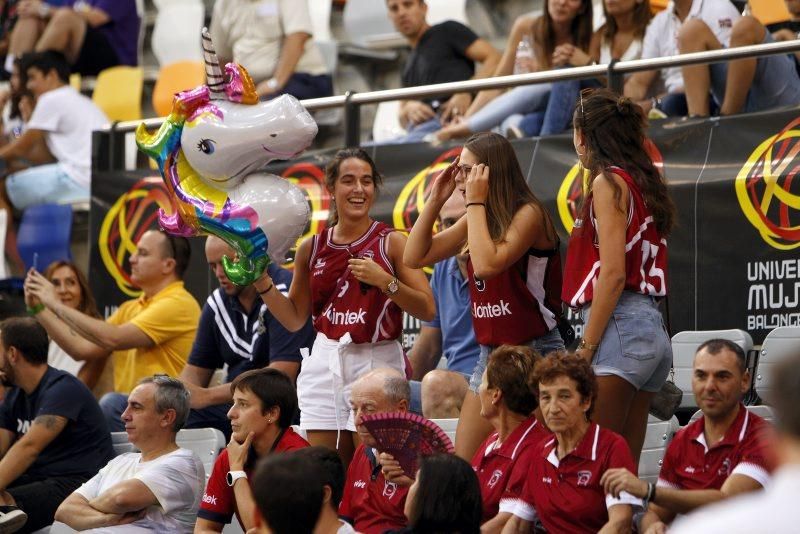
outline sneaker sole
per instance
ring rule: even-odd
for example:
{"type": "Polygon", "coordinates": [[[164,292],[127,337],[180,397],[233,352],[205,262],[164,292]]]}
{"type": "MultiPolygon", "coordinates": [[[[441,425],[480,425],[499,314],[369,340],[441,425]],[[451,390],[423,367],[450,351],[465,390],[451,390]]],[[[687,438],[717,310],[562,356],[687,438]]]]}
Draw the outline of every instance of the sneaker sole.
{"type": "Polygon", "coordinates": [[[14,511],[6,513],[0,519],[0,534],[10,534],[17,531],[24,526],[27,521],[27,514],[21,510],[14,510],[14,511]]]}

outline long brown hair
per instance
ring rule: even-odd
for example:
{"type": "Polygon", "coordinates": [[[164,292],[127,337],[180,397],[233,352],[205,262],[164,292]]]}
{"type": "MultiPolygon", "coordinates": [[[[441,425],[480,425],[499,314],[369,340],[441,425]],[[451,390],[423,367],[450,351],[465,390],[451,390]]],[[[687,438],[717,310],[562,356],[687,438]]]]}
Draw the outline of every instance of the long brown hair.
{"type": "Polygon", "coordinates": [[[516,212],[525,205],[533,204],[541,214],[548,239],[555,242],[557,238],[552,219],[542,203],[533,193],[527,183],[513,148],[509,141],[504,136],[491,132],[480,132],[471,136],[464,145],[480,162],[488,166],[490,170],[489,190],[486,202],[487,222],[490,235],[495,243],[502,242],[516,212]]]}
{"type": "MultiPolygon", "coordinates": [[[[633,10],[634,33],[634,37],[641,39],[644,37],[645,31],[652,17],[652,14],[649,0],[638,0],[633,10]]],[[[603,10],[606,21],[601,29],[603,37],[603,41],[611,44],[618,30],[617,24],[615,18],[608,14],[605,3],[603,0],[603,10]]]]}
{"type": "MultiPolygon", "coordinates": [[[[552,55],[556,46],[556,38],[553,20],[548,10],[548,0],[544,0],[545,4],[543,14],[534,21],[532,31],[533,40],[536,44],[535,49],[536,58],[541,70],[552,68],[552,55]]],[[[593,30],[592,0],[582,0],[582,4],[571,24],[570,32],[573,46],[588,52],[593,30]]]]}
{"type": "MultiPolygon", "coordinates": [[[[591,174],[592,180],[611,166],[620,166],[630,174],[642,194],[647,207],[653,216],[657,230],[664,236],[668,235],[674,224],[675,208],[662,175],[655,166],[645,148],[646,136],[645,132],[646,120],[643,109],[629,99],[606,89],[582,90],[573,118],[573,126],[583,134],[586,146],[586,160],[584,164],[591,174]]],[[[621,188],[615,181],[609,180],[614,190],[615,199],[621,210],[621,188]]],[[[584,199],[584,210],[588,208],[588,201],[591,197],[591,180],[588,192],[584,199]]]]}
{"type": "Polygon", "coordinates": [[[339,177],[340,167],[343,162],[348,159],[353,158],[366,162],[370,167],[373,179],[376,197],[382,184],[383,177],[379,172],[375,163],[366,151],[360,148],[345,148],[337,152],[325,168],[325,184],[331,196],[328,225],[335,225],[338,221],[338,215],[333,196],[334,187],[336,182],[339,177]]]}
{"type": "Polygon", "coordinates": [[[81,297],[77,310],[92,317],[99,318],[100,314],[98,312],[96,302],[89,287],[88,280],[82,270],[78,268],[76,264],[70,261],[63,260],[59,260],[50,264],[43,273],[47,280],[51,281],[55,271],[62,267],[66,267],[72,270],[76,278],[81,291],[81,297]]]}

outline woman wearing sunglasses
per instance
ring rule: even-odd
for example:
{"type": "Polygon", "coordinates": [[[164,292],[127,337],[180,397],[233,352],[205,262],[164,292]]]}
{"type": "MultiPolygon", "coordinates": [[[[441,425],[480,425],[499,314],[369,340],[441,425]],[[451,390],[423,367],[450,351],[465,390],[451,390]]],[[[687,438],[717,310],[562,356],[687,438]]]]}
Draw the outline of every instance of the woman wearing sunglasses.
{"type": "Polygon", "coordinates": [[[469,461],[480,444],[494,428],[480,416],[480,401],[477,394],[490,352],[501,344],[528,345],[542,354],[565,347],[556,326],[561,310],[560,293],[561,269],[557,235],[551,218],[541,202],[528,187],[512,146],[503,136],[492,133],[478,133],[468,139],[459,157],[435,178],[427,201],[409,236],[403,258],[407,266],[417,268],[435,263],[463,251],[469,254],[468,269],[473,325],[481,352],[470,382],[470,390],[465,397],[457,430],[456,453],[469,461]],[[442,206],[456,188],[464,198],[468,215],[446,230],[432,236],[432,228],[442,206]]]}

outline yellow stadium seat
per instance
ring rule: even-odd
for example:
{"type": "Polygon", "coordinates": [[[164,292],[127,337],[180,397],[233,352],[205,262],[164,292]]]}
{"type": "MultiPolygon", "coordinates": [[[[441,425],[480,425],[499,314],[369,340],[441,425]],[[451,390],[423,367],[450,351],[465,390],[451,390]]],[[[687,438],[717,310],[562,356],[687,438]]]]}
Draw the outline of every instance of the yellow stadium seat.
{"type": "Polygon", "coordinates": [[[751,9],[752,16],[759,20],[762,24],[766,25],[789,20],[791,17],[785,5],[785,0],[750,0],[749,4],[751,9]]]}
{"type": "Polygon", "coordinates": [[[158,116],[167,116],[172,108],[173,97],[178,92],[196,87],[205,83],[205,74],[203,62],[187,61],[181,61],[163,66],[160,70],[153,90],[152,101],[153,108],[158,116]]]}
{"type": "Polygon", "coordinates": [[[72,88],[79,92],[81,91],[82,78],[80,73],[72,73],[69,78],[69,83],[72,88]]]}
{"type": "Polygon", "coordinates": [[[92,97],[95,104],[103,110],[111,121],[127,121],[138,120],[142,118],[141,106],[143,83],[143,69],[139,67],[117,66],[103,71],[98,75],[92,97]]]}
{"type": "Polygon", "coordinates": [[[668,6],[669,0],[650,0],[650,4],[651,12],[655,14],[663,10],[668,6]]]}

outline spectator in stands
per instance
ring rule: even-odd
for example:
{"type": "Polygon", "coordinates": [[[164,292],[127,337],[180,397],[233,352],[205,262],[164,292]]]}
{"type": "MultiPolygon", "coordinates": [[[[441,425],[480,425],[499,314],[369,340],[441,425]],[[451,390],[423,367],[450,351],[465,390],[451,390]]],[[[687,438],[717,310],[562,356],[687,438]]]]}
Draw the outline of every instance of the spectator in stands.
{"type": "Polygon", "coordinates": [[[135,0],[79,0],[66,6],[56,8],[40,0],[27,0],[20,3],[18,10],[19,19],[12,31],[5,69],[9,72],[15,58],[32,51],[41,52],[51,50],[60,52],[66,57],[73,72],[93,76],[110,67],[118,65],[137,65],[140,22],[135,0]]]}
{"type": "Polygon", "coordinates": [[[3,385],[10,387],[0,407],[0,527],[3,532],[14,532],[22,528],[24,532],[33,532],[51,524],[58,506],[75,489],[97,473],[113,456],[111,440],[103,415],[90,391],[73,375],[47,366],[48,338],[44,328],[31,318],[11,318],[0,323],[0,372],[3,385]]]}
{"type": "Polygon", "coordinates": [[[532,382],[538,390],[539,404],[545,422],[556,437],[544,444],[532,458],[526,483],[521,496],[514,507],[513,516],[506,525],[504,532],[527,532],[528,524],[538,517],[547,532],[629,532],[632,519],[632,506],[639,506],[641,501],[624,492],[613,495],[600,484],[601,477],[610,469],[622,467],[632,470],[636,468],[625,440],[619,435],[598,425],[590,419],[597,399],[598,383],[589,362],[581,356],[560,351],[540,360],[536,364],[532,382]]]}
{"type": "Polygon", "coordinates": [[[595,421],[602,427],[624,435],[637,465],[643,444],[651,399],[666,381],[672,362],[671,343],[658,308],[658,299],[666,295],[667,263],[666,237],[671,231],[675,210],[663,176],[654,165],[645,147],[645,119],[641,108],[628,99],[606,89],[581,92],[573,119],[575,151],[582,166],[589,171],[588,193],[584,198],[569,241],[562,292],[563,301],[571,307],[584,310],[585,328],[577,353],[593,364],[600,386],[595,421]]]}
{"type": "MultiPolygon", "coordinates": [[[[427,6],[424,0],[386,0],[389,16],[395,27],[407,40],[412,49],[402,73],[402,87],[409,87],[490,77],[500,59],[500,53],[487,41],[477,36],[471,29],[456,21],[448,21],[432,26],[426,22],[427,6]],[[476,71],[474,63],[481,63],[480,69],[476,71]]],[[[435,98],[423,100],[406,100],[401,102],[399,114],[400,123],[407,129],[408,134],[394,142],[412,142],[421,141],[425,135],[436,131],[463,115],[470,106],[472,98],[469,92],[455,94],[446,100],[435,98]]]]}
{"type": "MultiPolygon", "coordinates": [[[[429,418],[457,418],[468,387],[468,382],[480,353],[472,325],[471,311],[468,285],[467,254],[460,253],[436,263],[431,281],[431,287],[437,311],[432,322],[423,322],[418,336],[409,354],[414,376],[411,382],[411,411],[422,414],[429,418]],[[443,354],[447,362],[447,369],[436,369],[437,364],[443,354]],[[447,313],[438,313],[441,309],[447,313]]],[[[441,232],[454,225],[466,212],[462,196],[455,192],[443,205],[438,218],[438,227],[441,232]]]]}
{"type": "Polygon", "coordinates": [[[791,532],[800,521],[800,509],[797,505],[800,494],[798,487],[800,456],[800,376],[800,352],[786,359],[772,369],[772,388],[777,427],[773,453],[779,464],[768,487],[763,491],[752,492],[748,495],[727,499],[717,504],[702,507],[685,518],[678,518],[669,529],[669,533],[684,534],[700,532],[706,533],[791,532]]]}
{"type": "MultiPolygon", "coordinates": [[[[793,56],[785,54],[779,54],[720,63],[689,65],[682,67],[689,116],[709,116],[709,90],[719,108],[719,115],[728,115],[743,112],[754,112],[782,106],[794,106],[800,103],[800,81],[793,56]]],[[[701,52],[726,47],[730,48],[774,42],[772,35],[755,17],[746,15],[733,22],[729,43],[721,43],[713,31],[704,21],[695,19],[685,22],[679,34],[679,48],[681,53],[701,52]]]]}
{"type": "MultiPolygon", "coordinates": [[[[714,34],[717,41],[726,47],[730,44],[732,26],[741,15],[729,0],[674,0],[666,9],[656,14],[649,25],[644,37],[641,58],[646,59],[676,55],[680,53],[678,40],[682,38],[684,25],[688,22],[695,24],[700,21],[714,34]]],[[[624,94],[641,106],[646,113],[655,108],[670,116],[684,116],[688,114],[683,75],[680,67],[670,67],[662,70],[643,71],[632,74],[624,86],[624,94]],[[659,93],[651,99],[647,99],[652,93],[657,92],[662,82],[666,92],[659,93]]]]}
{"type": "Polygon", "coordinates": [[[0,158],[8,164],[19,159],[28,160],[36,166],[12,174],[5,179],[5,192],[9,201],[16,209],[23,210],[30,205],[46,203],[88,201],[89,197],[91,154],[91,132],[107,124],[108,120],[101,110],[87,98],[68,85],[69,68],[63,55],[49,51],[27,55],[22,60],[21,66],[27,77],[27,87],[36,100],[36,105],[24,131],[18,139],[0,148],[0,158]]]}
{"type": "MultiPolygon", "coordinates": [[[[2,136],[0,136],[0,146],[12,142],[22,135],[26,124],[32,115],[34,104],[33,97],[27,88],[27,74],[22,71],[19,59],[14,62],[9,80],[8,90],[0,91],[0,105],[2,105],[2,136]]],[[[49,160],[45,156],[43,160],[49,160]]],[[[14,169],[13,165],[8,169],[14,169]]]]}
{"type": "Polygon", "coordinates": [[[458,456],[439,453],[422,458],[415,480],[409,489],[404,511],[409,523],[408,528],[394,532],[398,534],[404,533],[477,534],[481,531],[481,491],[478,478],[469,464],[458,456]]]}
{"type": "Polygon", "coordinates": [[[244,372],[235,378],[230,385],[234,403],[228,414],[232,428],[232,437],[227,447],[216,460],[202,498],[195,533],[221,532],[226,523],[230,523],[235,512],[245,533],[254,527],[255,503],[249,480],[258,460],[271,454],[299,449],[309,446],[307,442],[292,429],[290,425],[297,409],[297,398],[292,380],[280,370],[268,367],[244,372]]]}
{"type": "Polygon", "coordinates": [[[83,530],[131,524],[126,528],[159,532],[192,533],[205,479],[203,464],[195,452],[178,447],[176,436],[188,417],[189,407],[189,393],[180,381],[161,375],[142,379],[128,397],[128,405],[122,416],[129,441],[140,451],[123,454],[114,458],[96,475],[72,493],[61,505],[56,513],[56,519],[77,530],[83,530]]]}
{"type": "Polygon", "coordinates": [[[376,441],[363,425],[361,419],[364,415],[391,412],[404,412],[408,410],[410,395],[409,383],[400,372],[387,368],[380,368],[371,371],[360,377],[352,386],[351,402],[357,430],[361,443],[356,450],[348,469],[339,515],[354,526],[356,531],[366,534],[382,534],[385,530],[403,528],[406,524],[404,509],[408,487],[386,479],[377,459],[376,441]]]}
{"type": "Polygon", "coordinates": [[[377,196],[382,179],[373,160],[362,148],[341,149],[327,165],[325,181],[335,208],[331,214],[332,222],[324,232],[302,241],[295,256],[294,275],[288,297],[273,289],[274,281],[266,274],[253,284],[275,318],[290,330],[302,328],[310,314],[318,333],[309,358],[305,359],[297,382],[301,415],[300,423],[312,444],[325,446],[338,451],[345,465],[349,464],[355,448],[354,435],[356,428],[350,406],[350,390],[355,379],[368,370],[379,367],[390,367],[399,371],[405,371],[404,355],[398,339],[402,336],[403,311],[424,321],[434,318],[435,307],[427,278],[422,270],[407,267],[402,260],[406,237],[384,223],[373,220],[369,212],[377,196]]]}
{"type": "Polygon", "coordinates": [[[312,534],[316,532],[335,532],[336,530],[319,531],[317,526],[323,509],[328,505],[324,502],[326,494],[324,482],[324,474],[319,465],[310,458],[292,453],[285,453],[264,458],[258,465],[253,478],[253,495],[256,503],[254,521],[256,528],[250,531],[259,534],[312,534]]]}
{"type": "Polygon", "coordinates": [[[355,534],[355,531],[350,524],[339,518],[338,511],[341,503],[345,482],[345,470],[341,460],[335,452],[327,448],[318,446],[293,451],[293,455],[305,457],[314,462],[316,471],[322,478],[324,492],[322,508],[314,532],[324,533],[355,534]]]}
{"type": "MultiPolygon", "coordinates": [[[[95,318],[100,318],[93,295],[89,287],[88,281],[82,271],[72,261],[60,260],[49,265],[44,273],[44,277],[53,284],[56,293],[61,303],[86,315],[95,318]]],[[[99,397],[113,390],[113,371],[106,365],[107,359],[81,360],[75,359],[51,339],[48,354],[48,364],[54,368],[66,371],[77,377],[99,397]]],[[[36,309],[36,299],[26,290],[26,303],[29,309],[36,309]]]]}
{"type": "Polygon", "coordinates": [[[542,203],[530,190],[511,143],[499,134],[484,132],[472,136],[466,143],[459,157],[435,178],[426,204],[410,233],[404,256],[406,264],[413,267],[429,265],[469,249],[468,269],[473,325],[481,352],[470,381],[470,391],[464,399],[457,430],[456,453],[463,458],[471,460],[479,446],[493,429],[490,423],[480,416],[480,402],[477,393],[491,349],[504,344],[531,346],[544,355],[553,350],[563,349],[564,345],[556,325],[561,312],[560,292],[561,274],[559,242],[552,219],[542,203]],[[432,227],[443,205],[456,188],[461,192],[468,214],[450,228],[432,236],[432,227]]]}
{"type": "Polygon", "coordinates": [[[127,405],[127,396],[141,378],[159,373],[178,376],[184,367],[198,323],[200,309],[195,299],[184,287],[182,279],[189,262],[190,246],[186,238],[173,236],[159,230],[148,230],[139,239],[136,252],[130,257],[132,282],[142,290],[142,297],[124,302],[106,321],[91,317],[62,303],[53,286],[45,277],[32,269],[25,280],[25,289],[37,303],[33,309],[35,316],[61,348],[75,359],[84,360],[106,359],[113,352],[114,378],[114,392],[106,395],[99,401],[112,431],[125,430],[120,417],[127,405]]]}
{"type": "Polygon", "coordinates": [[[312,39],[313,31],[307,3],[284,0],[256,3],[249,0],[217,0],[214,4],[210,33],[219,58],[224,62],[234,61],[244,66],[256,84],[256,91],[263,100],[289,93],[299,99],[307,99],[333,95],[332,77],[319,50],[312,39]]]}
{"type": "Polygon", "coordinates": [[[635,476],[635,469],[616,469],[608,471],[602,479],[603,487],[614,496],[623,491],[648,501],[649,507],[641,522],[640,532],[663,532],[668,524],[679,514],[684,514],[703,506],[739,494],[763,489],[770,481],[771,464],[764,441],[768,423],[756,415],[748,412],[742,402],[743,395],[750,389],[751,377],[746,367],[746,355],[739,345],[727,340],[713,339],[702,344],[697,350],[693,364],[692,389],[697,403],[704,416],[680,430],[669,444],[663,461],[657,485],[640,480],[635,476]]]}
{"type": "MultiPolygon", "coordinates": [[[[242,372],[267,366],[283,371],[294,381],[299,371],[301,358],[300,348],[312,346],[314,333],[310,321],[297,333],[290,333],[276,320],[262,302],[253,286],[241,287],[229,281],[222,267],[222,257],[234,258],[235,251],[219,237],[208,236],[205,246],[206,259],[220,286],[208,298],[203,308],[197,333],[188,362],[181,372],[180,378],[191,392],[191,410],[186,428],[214,427],[230,438],[230,423],[227,416],[232,401],[229,383],[242,372]],[[226,383],[219,385],[209,384],[215,369],[222,368],[227,363],[226,383]]],[[[271,262],[267,270],[275,282],[277,290],[286,293],[291,283],[291,273],[271,262]]]]}
{"type": "MultiPolygon", "coordinates": [[[[797,39],[800,32],[800,0],[785,0],[785,5],[790,15],[790,20],[772,24],[768,27],[772,33],[773,38],[777,41],[789,41],[797,39]]],[[[797,61],[800,61],[800,52],[795,52],[794,55],[797,61]]]]}
{"type": "MultiPolygon", "coordinates": [[[[505,76],[515,72],[517,46],[526,38],[532,44],[534,57],[528,65],[518,64],[524,72],[546,71],[553,68],[566,66],[587,56],[592,35],[592,0],[546,0],[544,14],[539,17],[521,16],[514,23],[502,59],[494,72],[494,76],[505,76]]],[[[486,131],[499,126],[512,115],[545,111],[549,97],[551,84],[522,85],[504,93],[500,90],[481,91],[462,119],[436,133],[436,140],[440,142],[454,138],[465,137],[474,132],[486,131]]]]}

